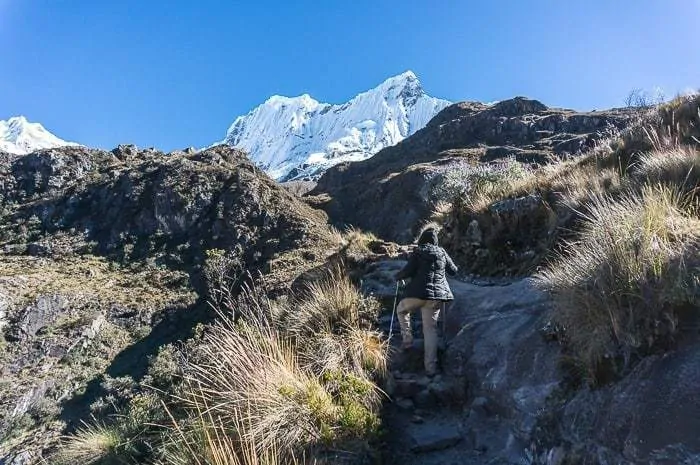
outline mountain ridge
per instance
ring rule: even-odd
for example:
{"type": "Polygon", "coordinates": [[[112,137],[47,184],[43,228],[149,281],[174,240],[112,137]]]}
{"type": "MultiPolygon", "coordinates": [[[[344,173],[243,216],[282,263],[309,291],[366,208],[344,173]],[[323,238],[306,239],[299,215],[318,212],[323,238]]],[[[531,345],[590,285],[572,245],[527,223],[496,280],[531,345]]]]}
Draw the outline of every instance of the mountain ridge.
{"type": "Polygon", "coordinates": [[[246,114],[237,117],[230,126],[222,143],[248,151],[250,159],[278,181],[316,177],[328,168],[344,161],[357,161],[369,158],[384,147],[394,145],[423,127],[441,110],[452,103],[446,100],[433,97],[427,94],[415,73],[410,70],[387,79],[374,88],[360,93],[345,103],[335,104],[320,102],[306,93],[293,97],[274,95],[246,114]]]}

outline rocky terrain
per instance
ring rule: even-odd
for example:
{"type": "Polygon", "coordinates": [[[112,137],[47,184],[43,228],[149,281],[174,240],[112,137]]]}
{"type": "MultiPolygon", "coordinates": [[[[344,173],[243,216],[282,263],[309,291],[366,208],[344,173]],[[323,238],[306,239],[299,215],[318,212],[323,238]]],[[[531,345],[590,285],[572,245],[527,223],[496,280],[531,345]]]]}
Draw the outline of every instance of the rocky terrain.
{"type": "Polygon", "coordinates": [[[299,273],[323,262],[332,242],[324,214],[308,207],[261,172],[241,152],[222,146],[195,154],[143,151],[131,146],[122,146],[110,152],[80,148],[51,149],[24,155],[2,154],[0,180],[3,214],[0,224],[2,241],[0,280],[1,373],[0,394],[0,455],[0,463],[23,464],[37,463],[44,452],[54,449],[60,434],[73,430],[91,415],[102,415],[138,391],[138,383],[159,384],[152,367],[160,351],[191,336],[196,325],[211,318],[201,271],[209,250],[226,250],[239,269],[264,272],[271,290],[288,288],[299,273]]]}
{"type": "MultiPolygon", "coordinates": [[[[444,350],[441,361],[445,373],[431,380],[422,375],[421,339],[415,342],[413,352],[395,355],[392,374],[387,387],[394,401],[387,407],[386,421],[389,429],[384,463],[393,464],[569,464],[693,464],[700,460],[700,443],[695,432],[699,427],[697,391],[692,388],[699,380],[697,327],[692,332],[696,334],[668,354],[648,357],[619,382],[599,388],[572,389],[562,357],[562,345],[552,336],[551,323],[552,302],[529,278],[493,285],[474,284],[454,280],[450,281],[456,300],[446,308],[442,337],[444,350]]],[[[393,298],[393,288],[382,284],[406,262],[395,259],[382,259],[371,265],[365,279],[368,289],[388,299],[393,298]]],[[[389,330],[389,314],[384,319],[384,330],[389,330]]],[[[421,325],[418,317],[413,324],[421,325]]]]}
{"type": "Polygon", "coordinates": [[[440,112],[421,130],[414,135],[362,162],[340,164],[328,170],[309,194],[315,197],[313,202],[328,212],[332,221],[337,224],[346,223],[373,232],[383,238],[403,242],[413,238],[420,223],[429,219],[441,199],[434,192],[434,187],[443,182],[444,173],[463,165],[471,166],[502,162],[512,159],[526,166],[549,164],[580,154],[629,124],[636,112],[633,108],[586,113],[550,108],[535,100],[518,97],[489,106],[476,102],[465,102],[453,104],[440,112]]]}
{"type": "Polygon", "coordinates": [[[86,463],[195,463],[162,460],[152,426],[169,420],[152,405],[178,394],[186,359],[210,355],[200,366],[221,402],[211,410],[228,412],[228,399],[242,399],[270,416],[261,415],[250,436],[259,440],[269,430],[304,452],[333,439],[355,439],[352,452],[327,447],[319,458],[331,463],[429,464],[691,464],[699,462],[698,421],[700,271],[697,196],[700,179],[698,98],[680,98],[643,115],[636,108],[587,113],[548,108],[534,100],[516,98],[491,106],[465,102],[445,108],[421,131],[366,161],[337,165],[323,176],[316,187],[279,185],[238,150],[223,145],[200,151],[165,153],[122,145],[109,152],[76,147],[46,149],[23,155],[0,152],[0,465],[24,465],[52,461],[67,435],[83,432],[76,444],[95,448],[93,457],[72,451],[86,463]],[[386,344],[398,345],[398,327],[391,314],[397,290],[394,275],[405,263],[416,226],[430,219],[440,222],[442,243],[461,265],[463,275],[450,281],[456,300],[442,309],[440,376],[423,377],[421,339],[408,352],[386,351],[386,344]],[[223,308],[247,310],[228,319],[216,310],[220,299],[228,299],[223,308]],[[481,175],[489,189],[456,190],[481,175]],[[308,425],[308,437],[276,424],[308,425]],[[378,426],[379,384],[386,396],[378,426]],[[341,233],[329,227],[329,222],[356,227],[341,233]],[[341,267],[348,280],[326,271],[341,267]],[[446,213],[439,205],[456,193],[446,213]],[[479,171],[489,165],[507,167],[501,171],[479,171]],[[252,293],[242,282],[261,284],[252,293]],[[280,327],[265,326],[263,315],[280,327]]]}

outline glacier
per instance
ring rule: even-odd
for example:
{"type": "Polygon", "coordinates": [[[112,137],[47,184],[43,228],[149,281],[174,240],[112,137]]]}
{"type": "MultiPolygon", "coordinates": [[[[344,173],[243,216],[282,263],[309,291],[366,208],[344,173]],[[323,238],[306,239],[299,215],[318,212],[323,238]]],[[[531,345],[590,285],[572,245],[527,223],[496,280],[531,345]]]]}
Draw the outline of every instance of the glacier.
{"type": "Polygon", "coordinates": [[[247,114],[236,118],[229,128],[223,143],[246,150],[253,162],[278,181],[284,181],[317,177],[328,168],[341,162],[365,160],[385,147],[394,145],[423,127],[441,110],[452,103],[446,100],[429,96],[424,90],[417,76],[411,70],[385,80],[375,88],[359,94],[344,104],[332,104],[319,102],[306,93],[296,97],[273,96],[247,114]]]}
{"type": "Polygon", "coordinates": [[[65,146],[78,146],[79,144],[65,141],[57,137],[45,129],[41,124],[29,122],[24,116],[16,116],[5,120],[0,120],[0,151],[21,155],[30,153],[37,150],[65,146]]]}

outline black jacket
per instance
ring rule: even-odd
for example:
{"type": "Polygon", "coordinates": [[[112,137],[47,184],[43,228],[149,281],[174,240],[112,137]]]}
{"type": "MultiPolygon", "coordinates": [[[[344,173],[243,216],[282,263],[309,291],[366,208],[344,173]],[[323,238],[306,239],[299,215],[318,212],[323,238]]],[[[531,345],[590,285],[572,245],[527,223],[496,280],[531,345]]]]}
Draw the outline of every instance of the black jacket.
{"type": "Polygon", "coordinates": [[[446,272],[451,275],[457,274],[458,269],[444,249],[437,245],[437,233],[433,230],[427,230],[421,236],[418,246],[411,255],[407,264],[396,276],[397,280],[412,278],[404,291],[404,297],[410,297],[428,300],[450,301],[454,298],[446,278],[446,272]]]}

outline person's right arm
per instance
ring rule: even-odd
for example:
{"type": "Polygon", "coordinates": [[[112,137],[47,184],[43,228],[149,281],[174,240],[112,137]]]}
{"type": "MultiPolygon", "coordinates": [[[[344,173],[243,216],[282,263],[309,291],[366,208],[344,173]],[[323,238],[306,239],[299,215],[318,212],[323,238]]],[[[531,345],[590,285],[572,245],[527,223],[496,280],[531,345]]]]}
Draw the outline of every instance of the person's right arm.
{"type": "Polygon", "coordinates": [[[404,279],[413,277],[417,271],[418,263],[417,257],[414,252],[409,258],[408,262],[403,269],[398,272],[395,277],[396,281],[404,280],[404,279]]]}

